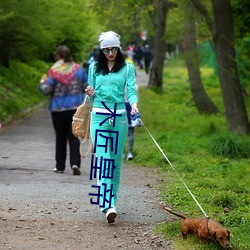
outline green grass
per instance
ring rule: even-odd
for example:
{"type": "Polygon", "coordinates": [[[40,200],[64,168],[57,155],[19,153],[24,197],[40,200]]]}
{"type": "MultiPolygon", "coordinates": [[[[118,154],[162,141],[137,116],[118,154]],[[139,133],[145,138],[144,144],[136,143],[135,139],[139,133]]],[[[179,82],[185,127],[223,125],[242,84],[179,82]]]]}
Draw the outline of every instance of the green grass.
{"type": "MultiPolygon", "coordinates": [[[[249,207],[250,199],[249,195],[250,181],[249,175],[250,169],[250,137],[244,136],[231,135],[227,131],[226,119],[224,115],[224,109],[218,80],[211,69],[202,67],[201,72],[206,91],[214,103],[218,106],[220,113],[216,115],[201,115],[197,110],[194,104],[189,86],[186,68],[181,60],[173,60],[164,69],[164,94],[158,94],[154,91],[144,88],[139,89],[140,102],[139,108],[143,122],[160,146],[174,167],[174,171],[148,134],[144,127],[136,128],[135,133],[134,164],[140,166],[159,169],[163,182],[158,184],[155,188],[159,189],[164,203],[173,209],[184,213],[190,217],[202,217],[203,214],[184,186],[180,179],[184,181],[208,215],[213,219],[218,221],[231,231],[231,241],[232,249],[250,249],[250,218],[249,207]]],[[[191,241],[185,242],[179,238],[181,219],[170,222],[162,223],[156,226],[155,231],[168,239],[175,239],[175,248],[179,250],[183,249],[218,249],[216,245],[212,243],[206,244],[201,248],[199,241],[191,236],[191,241]]],[[[249,113],[250,100],[246,100],[249,113]]]]}
{"type": "Polygon", "coordinates": [[[39,103],[46,98],[39,92],[38,87],[39,82],[41,78],[42,74],[46,73],[48,69],[48,65],[42,62],[36,61],[29,65],[19,62],[12,62],[9,69],[3,68],[5,67],[0,67],[0,122],[3,123],[11,115],[16,118],[20,117],[21,111],[30,108],[39,103]]]}
{"type": "MultiPolygon", "coordinates": [[[[168,63],[164,70],[164,91],[161,95],[144,87],[139,90],[140,99],[139,108],[143,122],[152,134],[174,167],[174,171],[160,152],[148,134],[144,127],[136,128],[135,132],[134,165],[158,169],[163,180],[154,187],[160,191],[162,200],[173,209],[180,211],[191,217],[201,217],[203,214],[182,183],[180,178],[184,181],[208,215],[221,223],[230,230],[232,250],[243,250],[250,249],[250,217],[249,208],[250,198],[249,194],[250,182],[250,165],[249,152],[250,138],[228,134],[219,82],[212,69],[202,67],[201,72],[204,86],[210,97],[220,110],[218,115],[200,115],[195,106],[189,86],[186,68],[181,60],[173,60],[168,63]]],[[[0,68],[0,122],[4,121],[9,115],[17,116],[22,110],[33,106],[46,98],[38,91],[38,84],[41,77],[48,69],[48,65],[41,62],[33,62],[31,66],[16,62],[12,62],[10,69],[0,68]]],[[[218,248],[212,243],[208,243],[201,247],[199,241],[193,237],[184,242],[179,236],[181,220],[177,219],[175,221],[162,223],[156,226],[155,230],[156,234],[163,234],[166,239],[174,239],[175,248],[179,250],[196,249],[213,250],[218,248]]],[[[250,98],[246,98],[246,105],[250,114],[250,98]]]]}

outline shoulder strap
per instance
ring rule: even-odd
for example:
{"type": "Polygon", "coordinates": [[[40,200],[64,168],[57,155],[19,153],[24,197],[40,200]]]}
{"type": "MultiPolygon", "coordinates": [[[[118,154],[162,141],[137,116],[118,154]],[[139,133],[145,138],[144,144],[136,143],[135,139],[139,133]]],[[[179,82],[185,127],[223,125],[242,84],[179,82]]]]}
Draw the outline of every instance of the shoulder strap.
{"type": "Polygon", "coordinates": [[[126,63],[126,84],[127,86],[128,73],[129,68],[127,67],[129,67],[127,61],[126,63]]]}
{"type": "Polygon", "coordinates": [[[127,86],[128,72],[128,64],[126,61],[126,76],[125,81],[124,94],[124,99],[127,100],[127,86]]]}
{"type": "Polygon", "coordinates": [[[91,64],[93,64],[92,67],[92,82],[94,86],[94,71],[95,61],[91,64]]]}
{"type": "Polygon", "coordinates": [[[80,152],[80,154],[82,158],[86,158],[89,153],[93,153],[93,146],[91,138],[87,139],[88,138],[84,138],[80,144],[79,150],[80,152]],[[84,152],[83,148],[84,146],[87,142],[88,140],[89,142],[89,146],[87,152],[84,152]]]}
{"type": "Polygon", "coordinates": [[[85,94],[85,99],[84,97],[83,105],[85,105],[87,100],[88,96],[89,95],[85,94]]]}

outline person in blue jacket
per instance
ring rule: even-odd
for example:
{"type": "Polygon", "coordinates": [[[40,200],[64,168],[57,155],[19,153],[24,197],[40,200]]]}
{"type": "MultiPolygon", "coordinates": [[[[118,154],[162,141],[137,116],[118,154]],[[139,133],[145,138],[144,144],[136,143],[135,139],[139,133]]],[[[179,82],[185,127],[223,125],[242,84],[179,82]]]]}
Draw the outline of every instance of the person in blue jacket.
{"type": "Polygon", "coordinates": [[[87,75],[83,68],[80,65],[73,61],[70,50],[67,46],[62,45],[57,48],[54,55],[56,61],[53,66],[49,70],[48,75],[42,78],[39,87],[40,91],[45,94],[51,96],[49,107],[51,113],[52,121],[56,137],[56,150],[55,155],[56,165],[53,171],[57,173],[64,173],[66,166],[67,146],[67,142],[69,142],[69,149],[70,165],[73,171],[73,175],[81,175],[80,169],[81,161],[79,150],[80,141],[72,133],[72,118],[78,106],[83,103],[85,90],[87,81],[87,75]]]}
{"type": "Polygon", "coordinates": [[[127,114],[124,99],[124,92],[126,88],[127,98],[131,105],[131,115],[138,113],[137,102],[137,95],[135,81],[135,71],[133,65],[125,62],[124,58],[121,52],[120,41],[120,37],[116,32],[110,31],[101,33],[99,37],[100,47],[100,52],[97,60],[90,65],[88,75],[88,82],[89,86],[86,88],[86,92],[93,101],[93,107],[91,117],[90,133],[94,147],[94,151],[97,162],[98,173],[97,176],[97,185],[99,189],[100,207],[102,212],[105,213],[108,223],[114,223],[117,215],[116,204],[118,197],[118,191],[120,184],[123,152],[128,130],[127,114]]]}

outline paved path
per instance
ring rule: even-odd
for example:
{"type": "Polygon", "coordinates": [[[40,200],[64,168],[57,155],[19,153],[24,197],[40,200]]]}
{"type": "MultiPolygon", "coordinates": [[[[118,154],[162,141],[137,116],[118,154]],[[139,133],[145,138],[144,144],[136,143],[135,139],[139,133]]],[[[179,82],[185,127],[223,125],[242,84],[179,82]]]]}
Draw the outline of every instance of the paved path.
{"type": "MultiPolygon", "coordinates": [[[[82,159],[82,176],[73,176],[68,162],[68,166],[64,175],[51,172],[55,165],[54,156],[55,139],[50,116],[48,109],[45,107],[19,123],[11,127],[0,130],[0,185],[1,191],[0,196],[4,195],[4,191],[8,194],[5,200],[5,206],[11,206],[12,203],[17,201],[24,202],[25,198],[30,199],[30,195],[35,195],[36,201],[48,199],[51,203],[57,193],[59,197],[64,198],[68,195],[74,195],[78,201],[78,206],[82,208],[84,207],[97,216],[95,219],[100,219],[101,215],[96,213],[95,209],[90,205],[88,193],[92,191],[91,185],[95,185],[97,182],[89,180],[90,158],[82,159]],[[79,196],[84,198],[84,206],[79,199],[79,196]],[[8,199],[11,192],[15,199],[8,199]]],[[[133,182],[138,183],[136,176],[128,176],[125,186],[121,190],[121,195],[131,195],[131,193],[136,193],[140,192],[140,187],[131,187],[126,184],[133,182]]],[[[147,78],[145,74],[138,72],[138,85],[143,85],[147,78]]],[[[124,169],[126,177],[126,171],[129,167],[125,165],[124,169]]],[[[134,220],[133,216],[129,216],[128,220],[134,220]]],[[[73,214],[73,217],[77,217],[79,214],[73,214]]],[[[142,195],[141,200],[146,199],[142,195]]],[[[148,218],[150,221],[153,217],[148,218]]],[[[61,214],[57,213],[58,217],[61,214]]]]}
{"type": "Polygon", "coordinates": [[[148,85],[148,80],[149,76],[145,74],[143,70],[141,70],[138,68],[136,68],[136,72],[137,76],[136,78],[136,82],[139,88],[140,87],[144,87],[148,85]]]}
{"type": "MultiPolygon", "coordinates": [[[[82,160],[82,176],[73,176],[68,162],[65,174],[57,174],[52,171],[55,165],[54,156],[54,133],[49,112],[46,106],[31,116],[8,128],[0,129],[0,230],[6,232],[0,234],[0,249],[31,249],[28,244],[35,245],[32,249],[85,249],[85,247],[72,246],[71,238],[65,243],[67,247],[61,247],[55,248],[53,244],[53,237],[45,244],[45,240],[42,244],[40,238],[29,238],[25,233],[23,227],[15,227],[13,220],[19,218],[28,222],[46,235],[45,229],[34,225],[34,221],[42,223],[47,220],[54,223],[85,223],[83,232],[88,233],[88,239],[86,243],[86,234],[81,235],[86,249],[99,249],[99,245],[106,241],[100,236],[90,244],[92,230],[106,230],[106,221],[96,205],[91,205],[89,193],[94,191],[90,186],[96,184],[96,180],[90,181],[89,177],[90,163],[90,156],[82,160]]],[[[117,249],[118,246],[123,246],[119,249],[138,249],[138,243],[125,235],[142,231],[140,236],[145,242],[140,249],[161,249],[165,244],[152,245],[152,240],[146,241],[143,232],[148,231],[152,232],[155,223],[166,220],[167,216],[159,207],[159,200],[157,192],[152,187],[160,180],[155,170],[130,166],[125,163],[123,169],[123,176],[119,202],[117,206],[118,212],[117,224],[116,233],[121,229],[124,234],[123,243],[119,242],[119,236],[115,241],[114,246],[106,249],[117,249]],[[131,225],[135,226],[132,231],[131,225]]],[[[138,85],[143,85],[147,76],[138,74],[138,85]]],[[[52,230],[49,226],[47,230],[52,230]]],[[[16,223],[20,223],[19,219],[16,223]]]]}
{"type": "MultiPolygon", "coordinates": [[[[7,129],[0,134],[0,200],[5,202],[0,206],[3,208],[15,207],[16,202],[26,204],[33,197],[36,204],[34,204],[34,209],[44,207],[43,210],[49,204],[53,204],[54,199],[67,206],[67,201],[75,201],[73,206],[78,207],[79,213],[66,214],[73,219],[83,218],[87,220],[103,220],[102,214],[98,212],[97,206],[91,205],[89,199],[89,193],[94,192],[90,185],[96,185],[96,180],[90,181],[90,156],[82,160],[81,168],[82,172],[82,176],[73,176],[68,162],[66,169],[65,174],[57,174],[52,171],[55,165],[54,156],[54,134],[49,113],[46,108],[38,111],[37,113],[11,128],[7,129]],[[88,209],[88,213],[84,212],[88,209]]],[[[144,202],[147,200],[147,192],[151,192],[151,188],[147,187],[148,191],[144,192],[145,186],[152,184],[150,178],[142,181],[139,176],[133,175],[132,166],[125,165],[124,170],[124,178],[121,190],[121,196],[127,201],[120,204],[121,210],[125,210],[125,207],[133,207],[134,203],[133,199],[128,198],[140,193],[135,202],[139,204],[137,208],[147,211],[151,205],[144,202]]],[[[143,212],[128,215],[127,220],[140,220],[143,222],[156,221],[163,217],[154,213],[147,216],[137,216],[140,214],[146,214],[143,212]]],[[[24,205],[22,213],[30,217],[30,208],[28,211],[24,205]]],[[[51,216],[62,217],[61,211],[58,211],[51,216]]],[[[147,170],[143,169],[143,175],[147,175],[147,170]]],[[[122,214],[121,219],[127,216],[122,214]]]]}

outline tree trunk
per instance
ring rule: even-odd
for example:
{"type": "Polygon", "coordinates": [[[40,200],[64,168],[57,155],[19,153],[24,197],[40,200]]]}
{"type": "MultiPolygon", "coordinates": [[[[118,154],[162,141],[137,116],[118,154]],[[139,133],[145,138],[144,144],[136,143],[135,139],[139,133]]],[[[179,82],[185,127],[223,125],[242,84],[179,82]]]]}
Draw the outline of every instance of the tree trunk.
{"type": "Polygon", "coordinates": [[[166,49],[166,44],[164,40],[165,29],[166,25],[166,20],[168,9],[168,1],[166,0],[157,0],[156,12],[155,23],[155,34],[153,48],[153,57],[152,66],[150,70],[149,81],[148,86],[149,88],[154,87],[156,87],[162,89],[163,87],[163,79],[162,81],[164,64],[166,49]]]}
{"type": "Polygon", "coordinates": [[[230,0],[212,0],[213,8],[215,19],[215,26],[216,32],[214,36],[214,42],[217,61],[218,67],[218,73],[221,85],[226,117],[229,131],[234,132],[238,134],[246,134],[250,133],[250,126],[249,122],[242,89],[239,79],[237,68],[235,50],[234,46],[233,27],[233,20],[232,9],[230,4],[230,0]]]}
{"type": "Polygon", "coordinates": [[[193,11],[192,6],[187,6],[187,9],[185,21],[185,48],[186,62],[188,71],[189,79],[192,95],[197,108],[200,113],[206,113],[210,114],[219,112],[216,106],[211,100],[207,94],[202,83],[200,72],[200,58],[196,46],[196,37],[195,18],[189,14],[193,11]]]}
{"type": "Polygon", "coordinates": [[[191,0],[194,5],[204,17],[211,32],[212,33],[218,68],[218,73],[221,87],[227,122],[228,130],[233,133],[242,134],[250,134],[250,125],[244,99],[243,91],[240,84],[237,68],[234,44],[233,19],[232,8],[229,0],[212,0],[215,24],[213,21],[203,3],[199,0],[191,0]]]}

